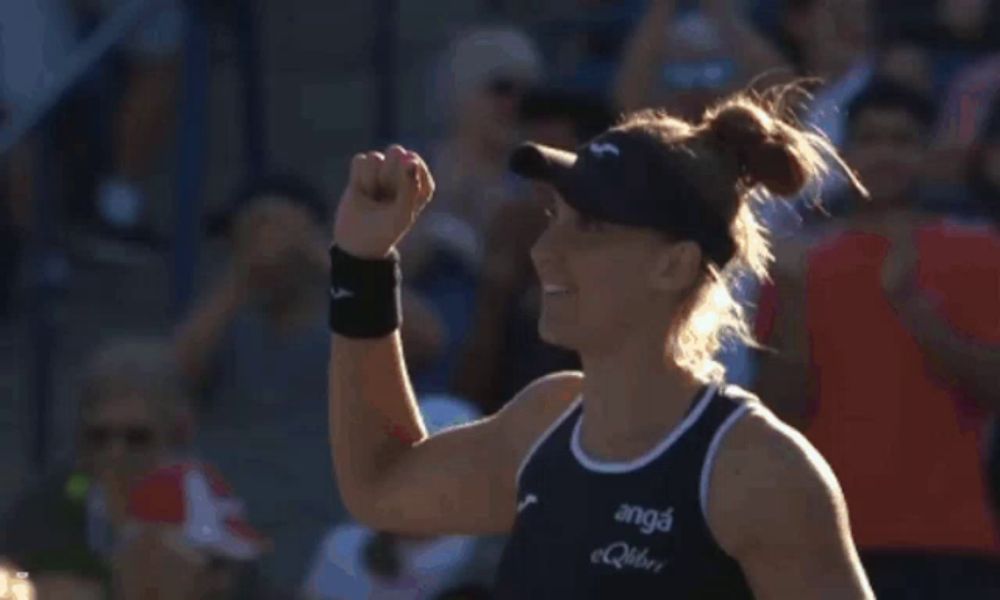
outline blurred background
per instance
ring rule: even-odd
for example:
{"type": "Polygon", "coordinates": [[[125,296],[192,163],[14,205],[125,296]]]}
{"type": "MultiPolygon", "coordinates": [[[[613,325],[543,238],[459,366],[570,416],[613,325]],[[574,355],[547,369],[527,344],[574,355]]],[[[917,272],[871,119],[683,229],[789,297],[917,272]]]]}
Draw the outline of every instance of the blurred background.
{"type": "Polygon", "coordinates": [[[889,590],[913,585],[929,598],[1000,597],[998,588],[962,593],[935,586],[966,568],[996,571],[996,469],[990,470],[993,413],[1000,407],[1000,133],[1000,3],[995,0],[282,0],[2,0],[0,11],[0,513],[0,565],[30,572],[40,598],[486,598],[503,539],[454,538],[406,539],[352,524],[338,500],[327,444],[325,276],[329,223],[353,153],[398,142],[425,155],[439,184],[436,200],[404,244],[404,347],[423,411],[433,430],[491,414],[534,376],[577,365],[576,356],[540,342],[535,327],[539,297],[527,251],[546,222],[531,188],[506,172],[506,153],[523,138],[572,149],[632,110],[656,106],[694,120],[713,99],[732,91],[804,81],[788,109],[837,144],[873,194],[870,203],[853,198],[843,180],[832,176],[815,193],[761,213],[775,236],[776,274],[772,283],[736,282],[761,338],[776,354],[729,346],[725,358],[732,382],[753,389],[819,446],[844,484],[857,540],[889,590]],[[912,283],[918,317],[879,329],[893,314],[882,299],[912,283]],[[917,583],[893,552],[956,556],[972,562],[925,567],[917,583]],[[900,502],[914,507],[890,527],[900,502]],[[960,516],[929,528],[941,511],[960,516]],[[864,465],[864,453],[895,458],[864,465]],[[903,500],[885,501],[887,487],[903,500]]]}

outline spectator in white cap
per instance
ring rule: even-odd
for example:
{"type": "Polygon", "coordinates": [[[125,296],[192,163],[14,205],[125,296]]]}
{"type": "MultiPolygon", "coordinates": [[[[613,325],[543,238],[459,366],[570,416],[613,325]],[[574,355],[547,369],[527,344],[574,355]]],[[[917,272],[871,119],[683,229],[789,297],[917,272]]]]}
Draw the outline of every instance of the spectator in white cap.
{"type": "Polygon", "coordinates": [[[130,492],[128,506],[128,517],[115,560],[115,591],[121,598],[142,598],[150,590],[156,590],[158,600],[222,600],[247,597],[261,590],[246,578],[254,561],[269,549],[269,543],[246,519],[241,502],[235,497],[231,488],[214,469],[194,462],[181,462],[155,470],[145,477],[130,492]]]}
{"type": "MultiPolygon", "coordinates": [[[[309,600],[365,600],[374,599],[413,600],[434,599],[454,585],[470,583],[462,579],[467,573],[479,571],[472,563],[478,558],[477,538],[468,536],[445,536],[429,537],[401,536],[377,532],[355,523],[348,523],[332,529],[321,543],[304,586],[303,596],[309,600]]],[[[481,416],[469,402],[445,395],[433,395],[420,402],[420,408],[429,434],[468,423],[481,416]]]]}
{"type": "Polygon", "coordinates": [[[47,587],[50,577],[71,583],[74,588],[104,590],[110,582],[110,559],[125,522],[129,490],[149,472],[187,456],[193,434],[193,422],[189,404],[167,346],[156,339],[126,338],[104,344],[87,360],[79,386],[79,417],[76,434],[76,455],[70,463],[60,465],[20,495],[0,521],[0,555],[30,573],[39,590],[47,587]]]}
{"type": "MultiPolygon", "coordinates": [[[[542,70],[541,56],[533,41],[518,29],[495,28],[474,30],[454,40],[440,66],[442,70],[434,100],[445,109],[441,113],[448,116],[446,137],[430,144],[429,160],[437,175],[436,201],[428,210],[447,215],[462,221],[452,227],[466,226],[474,237],[467,242],[452,240],[452,248],[472,256],[478,256],[474,236],[482,232],[492,212],[503,197],[501,192],[506,172],[506,157],[517,140],[518,106],[525,91],[541,80],[542,70]]],[[[440,230],[444,225],[431,225],[426,233],[445,244],[440,230]]],[[[425,238],[410,243],[423,249],[425,238]]],[[[422,251],[420,260],[427,258],[422,251]]],[[[407,268],[408,275],[415,270],[407,268]]]]}
{"type": "Polygon", "coordinates": [[[443,321],[445,338],[440,360],[414,373],[414,385],[419,394],[448,392],[461,342],[470,329],[486,231],[497,210],[517,195],[513,187],[517,185],[507,171],[506,157],[518,139],[518,110],[523,93],[539,82],[543,72],[542,57],[533,41],[521,30],[498,27],[473,30],[457,38],[450,46],[440,66],[436,103],[447,117],[445,137],[430,144],[424,153],[435,172],[436,186],[435,200],[404,242],[404,270],[414,291],[426,300],[443,321]]]}

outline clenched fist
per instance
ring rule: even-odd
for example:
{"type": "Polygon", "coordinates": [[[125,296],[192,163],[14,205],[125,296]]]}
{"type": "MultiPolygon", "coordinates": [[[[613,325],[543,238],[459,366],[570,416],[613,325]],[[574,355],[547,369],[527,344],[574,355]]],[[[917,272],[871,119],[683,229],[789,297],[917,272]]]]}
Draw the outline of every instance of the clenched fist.
{"type": "Polygon", "coordinates": [[[421,211],[431,199],[434,189],[434,183],[427,166],[419,155],[398,145],[392,145],[384,152],[370,152],[355,155],[351,164],[349,181],[341,197],[334,222],[334,243],[345,252],[360,258],[377,259],[386,257],[411,227],[421,211]]]}

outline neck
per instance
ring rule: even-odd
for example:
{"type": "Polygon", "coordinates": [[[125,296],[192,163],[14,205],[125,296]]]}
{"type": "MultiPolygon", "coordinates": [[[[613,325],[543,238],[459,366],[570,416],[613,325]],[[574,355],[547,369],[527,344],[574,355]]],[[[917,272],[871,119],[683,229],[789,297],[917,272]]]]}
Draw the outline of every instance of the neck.
{"type": "Polygon", "coordinates": [[[584,446],[600,457],[611,459],[627,459],[644,451],[682,420],[701,383],[667,357],[662,339],[645,344],[622,348],[610,355],[594,356],[581,356],[585,375],[583,386],[584,409],[586,414],[582,433],[584,446]]]}

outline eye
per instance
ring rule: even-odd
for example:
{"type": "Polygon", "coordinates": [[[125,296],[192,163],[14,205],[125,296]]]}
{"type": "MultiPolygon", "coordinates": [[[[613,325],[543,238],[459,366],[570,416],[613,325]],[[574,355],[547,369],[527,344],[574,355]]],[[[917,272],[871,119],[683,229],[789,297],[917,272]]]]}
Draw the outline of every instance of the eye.
{"type": "Polygon", "coordinates": [[[555,209],[547,205],[544,209],[544,213],[546,217],[550,220],[552,220],[556,217],[556,213],[555,209]]]}

